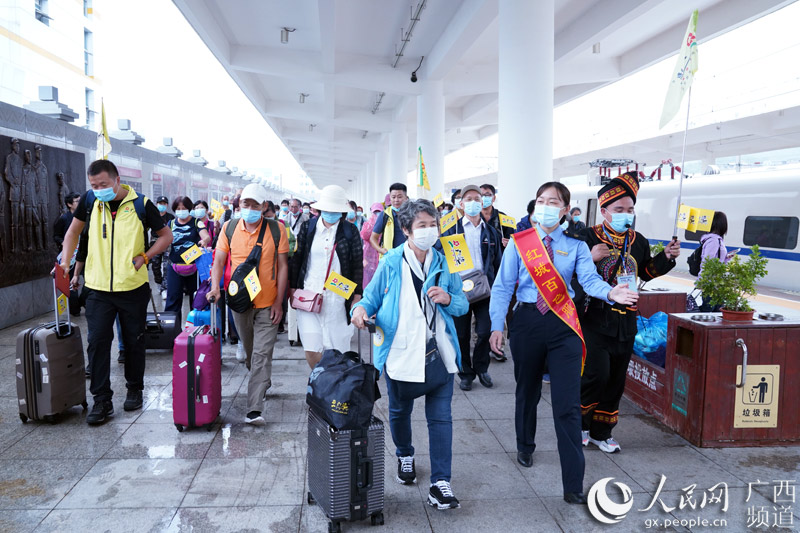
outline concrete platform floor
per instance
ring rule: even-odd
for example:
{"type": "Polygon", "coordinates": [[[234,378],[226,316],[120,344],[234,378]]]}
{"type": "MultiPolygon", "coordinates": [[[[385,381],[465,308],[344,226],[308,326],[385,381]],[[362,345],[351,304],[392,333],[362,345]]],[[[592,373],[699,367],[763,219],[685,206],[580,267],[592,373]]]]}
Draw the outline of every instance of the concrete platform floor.
{"type": "MultiPolygon", "coordinates": [[[[144,409],[129,414],[122,410],[125,390],[122,365],[111,364],[116,416],[102,427],[88,427],[80,407],[67,411],[56,424],[19,421],[14,378],[16,334],[20,329],[50,319],[46,315],[0,332],[0,387],[0,531],[187,532],[249,531],[300,532],[327,531],[327,521],[320,508],[306,504],[307,407],[304,399],[308,368],[301,348],[290,347],[285,334],[278,336],[272,384],[265,407],[266,428],[245,425],[247,370],[235,360],[235,346],[223,345],[223,396],[221,420],[209,431],[199,429],[178,433],[172,422],[170,351],[148,352],[144,409]]],[[[792,494],[790,503],[774,503],[776,487],[784,479],[797,486],[800,457],[799,448],[700,449],[692,446],[624,399],[616,435],[623,451],[609,456],[591,445],[586,450],[586,492],[598,480],[609,477],[630,487],[634,507],[615,525],[602,524],[584,507],[563,503],[557,448],[552,419],[549,384],[544,386],[533,469],[521,468],[515,458],[513,362],[491,363],[495,387],[488,390],[476,382],[472,391],[463,393],[456,384],[453,401],[453,490],[462,503],[461,510],[438,511],[425,504],[430,468],[423,402],[419,399],[413,417],[419,485],[403,487],[394,481],[396,469],[385,395],[377,404],[376,415],[386,421],[386,523],[375,532],[471,531],[542,532],[642,531],[649,528],[670,531],[751,531],[783,524],[796,531],[800,522],[800,505],[792,494]],[[723,481],[728,487],[728,510],[723,513],[721,503],[700,505],[707,490],[723,481]],[[674,511],[665,512],[659,502],[647,511],[663,474],[667,477],[659,499],[674,511]],[[765,482],[752,487],[748,503],[748,483],[765,482]],[[688,524],[708,520],[706,527],[688,524]]],[[[342,525],[344,531],[372,530],[368,522],[342,525]]],[[[608,490],[611,501],[622,502],[622,495],[611,483],[608,490]]],[[[86,338],[85,319],[76,320],[86,338]]],[[[787,500],[786,489],[776,499],[787,500]]]]}

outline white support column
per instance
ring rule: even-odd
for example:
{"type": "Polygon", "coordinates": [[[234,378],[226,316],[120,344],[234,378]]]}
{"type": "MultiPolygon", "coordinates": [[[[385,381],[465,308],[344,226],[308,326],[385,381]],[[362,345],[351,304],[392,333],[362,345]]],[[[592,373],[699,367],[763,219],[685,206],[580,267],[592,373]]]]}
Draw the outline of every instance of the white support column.
{"type": "Polygon", "coordinates": [[[408,153],[408,136],[405,123],[394,123],[389,138],[390,177],[391,175],[390,183],[400,182],[407,184],[409,191],[413,191],[413,183],[407,183],[408,165],[407,155],[408,153]]]}
{"type": "Polygon", "coordinates": [[[553,179],[554,38],[554,0],[499,0],[499,129],[498,194],[502,200],[498,207],[516,218],[525,211],[528,201],[532,200],[539,185],[553,179]]]}
{"type": "MultiPolygon", "coordinates": [[[[430,192],[420,188],[419,196],[431,200],[444,188],[445,123],[445,103],[442,81],[424,81],[422,94],[417,97],[417,135],[418,145],[415,149],[421,147],[427,175],[431,188],[430,192]]],[[[410,196],[414,196],[412,189],[409,189],[410,196]]],[[[419,184],[418,177],[413,183],[419,184]]]]}
{"type": "Polygon", "coordinates": [[[376,181],[378,185],[377,195],[381,202],[389,190],[389,186],[394,182],[390,173],[389,155],[388,142],[383,138],[377,153],[376,166],[377,179],[376,181]]]}

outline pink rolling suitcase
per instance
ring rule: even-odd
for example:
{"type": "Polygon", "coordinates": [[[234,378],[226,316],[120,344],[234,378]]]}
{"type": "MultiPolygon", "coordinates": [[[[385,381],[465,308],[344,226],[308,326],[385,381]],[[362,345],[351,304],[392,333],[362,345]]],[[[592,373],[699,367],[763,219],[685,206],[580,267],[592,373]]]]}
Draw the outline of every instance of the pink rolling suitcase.
{"type": "Polygon", "coordinates": [[[172,393],[174,422],[178,432],[188,428],[206,426],[208,430],[220,414],[221,402],[221,349],[219,332],[216,327],[216,305],[212,302],[211,325],[190,328],[181,332],[175,340],[173,355],[173,389],[172,393]]]}

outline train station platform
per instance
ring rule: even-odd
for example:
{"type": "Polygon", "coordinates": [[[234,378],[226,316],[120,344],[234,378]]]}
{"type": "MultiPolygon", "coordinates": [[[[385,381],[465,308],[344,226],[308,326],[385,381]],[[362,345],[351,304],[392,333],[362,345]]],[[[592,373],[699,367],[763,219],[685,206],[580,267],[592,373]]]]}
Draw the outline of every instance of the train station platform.
{"type": "MultiPolygon", "coordinates": [[[[148,352],[144,409],[131,413],[123,411],[124,385],[122,366],[111,362],[116,416],[103,426],[90,428],[85,422],[86,413],[75,407],[55,424],[19,421],[14,378],[16,332],[50,318],[46,315],[0,331],[0,421],[0,532],[54,531],[211,532],[240,531],[303,532],[328,531],[325,516],[317,506],[307,504],[307,411],[305,393],[308,370],[301,347],[289,347],[286,335],[280,335],[275,351],[273,386],[268,392],[265,428],[245,425],[247,370],[235,358],[235,346],[223,345],[222,419],[209,431],[199,429],[177,433],[172,420],[170,351],[148,352]]],[[[396,462],[387,422],[386,427],[385,526],[373,528],[377,532],[475,531],[544,532],[642,531],[648,528],[670,531],[748,531],[753,524],[787,524],[787,530],[798,530],[800,506],[793,497],[800,465],[798,447],[703,449],[694,447],[625,399],[615,434],[622,451],[609,456],[590,444],[586,451],[586,492],[600,479],[613,478],[607,492],[611,501],[624,501],[612,483],[622,483],[629,488],[633,506],[615,525],[602,524],[586,506],[570,506],[562,500],[560,471],[550,403],[550,386],[544,384],[533,469],[520,467],[515,458],[513,362],[492,362],[490,372],[496,385],[489,390],[476,383],[469,393],[456,387],[453,400],[453,489],[463,508],[438,512],[425,503],[430,469],[423,401],[419,400],[413,415],[414,440],[417,450],[418,486],[402,486],[395,482],[396,462]],[[727,487],[727,510],[705,498],[718,483],[727,487]],[[656,503],[650,507],[663,476],[666,476],[656,503]],[[790,486],[793,502],[785,503],[790,486]]],[[[377,404],[376,415],[388,422],[387,400],[385,395],[377,404]]],[[[343,525],[343,531],[373,530],[367,522],[343,525]]],[[[85,319],[76,319],[86,339],[85,319]]]]}

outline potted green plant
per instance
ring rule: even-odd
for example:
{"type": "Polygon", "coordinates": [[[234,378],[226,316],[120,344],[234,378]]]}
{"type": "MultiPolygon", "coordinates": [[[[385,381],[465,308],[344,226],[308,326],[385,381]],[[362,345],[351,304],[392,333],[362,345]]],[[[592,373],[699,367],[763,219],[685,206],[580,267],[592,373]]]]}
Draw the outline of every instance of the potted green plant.
{"type": "Polygon", "coordinates": [[[769,259],[761,256],[758,245],[753,245],[751,249],[751,253],[747,261],[742,261],[737,254],[725,264],[715,257],[710,257],[705,260],[701,274],[696,283],[696,288],[700,290],[704,300],[709,300],[712,305],[722,305],[723,320],[734,321],[751,321],[754,313],[747,299],[747,295],[756,295],[756,282],[767,274],[766,266],[769,259]]]}

